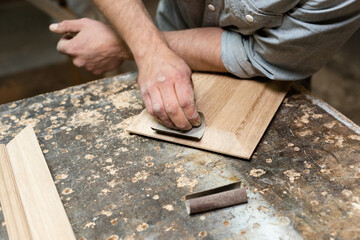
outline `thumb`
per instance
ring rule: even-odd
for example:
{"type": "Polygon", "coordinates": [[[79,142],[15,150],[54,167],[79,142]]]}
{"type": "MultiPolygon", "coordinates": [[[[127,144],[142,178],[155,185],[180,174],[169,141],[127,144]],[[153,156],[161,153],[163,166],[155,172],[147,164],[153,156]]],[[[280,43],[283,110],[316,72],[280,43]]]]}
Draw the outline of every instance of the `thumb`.
{"type": "Polygon", "coordinates": [[[50,31],[61,34],[68,33],[75,33],[80,32],[84,24],[83,23],[82,19],[79,19],[75,20],[66,20],[59,23],[55,23],[50,25],[49,27],[50,31]]]}

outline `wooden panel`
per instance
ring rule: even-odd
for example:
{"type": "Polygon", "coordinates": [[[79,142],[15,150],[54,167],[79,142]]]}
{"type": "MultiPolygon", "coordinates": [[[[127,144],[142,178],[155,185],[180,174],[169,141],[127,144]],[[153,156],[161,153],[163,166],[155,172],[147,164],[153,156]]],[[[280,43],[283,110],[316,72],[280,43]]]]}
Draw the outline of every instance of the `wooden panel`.
{"type": "Polygon", "coordinates": [[[286,94],[289,88],[289,82],[266,81],[242,80],[220,75],[206,74],[195,73],[192,78],[193,78],[198,109],[204,114],[206,122],[206,129],[202,140],[198,142],[159,134],[152,130],[150,126],[156,126],[157,123],[145,109],[129,128],[129,132],[163,140],[229,155],[246,159],[249,159],[286,94]]]}
{"type": "Polygon", "coordinates": [[[0,147],[0,174],[1,186],[0,198],[10,239],[75,239],[75,237],[52,178],[41,150],[37,141],[36,136],[31,126],[28,126],[22,131],[5,147],[0,147]]]}

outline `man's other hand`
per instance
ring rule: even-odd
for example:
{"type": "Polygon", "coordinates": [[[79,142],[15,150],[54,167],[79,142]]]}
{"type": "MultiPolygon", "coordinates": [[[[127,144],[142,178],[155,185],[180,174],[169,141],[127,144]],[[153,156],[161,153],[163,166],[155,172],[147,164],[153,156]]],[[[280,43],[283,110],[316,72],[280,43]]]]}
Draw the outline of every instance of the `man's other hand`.
{"type": "Polygon", "coordinates": [[[139,74],[138,81],[143,99],[149,113],[164,125],[171,128],[183,130],[190,130],[194,126],[198,126],[201,124],[201,120],[196,108],[194,97],[193,84],[191,77],[191,70],[184,60],[177,56],[174,52],[167,48],[159,48],[156,53],[146,56],[138,62],[139,74]]]}
{"type": "Polygon", "coordinates": [[[110,27],[98,21],[93,20],[91,19],[84,18],[76,20],[66,20],[56,24],[52,24],[48,27],[51,31],[59,34],[63,34],[63,37],[58,41],[57,50],[62,53],[71,56],[75,66],[80,67],[84,67],[95,74],[100,74],[114,69],[122,64],[124,60],[131,59],[132,55],[125,42],[120,39],[110,27]]]}

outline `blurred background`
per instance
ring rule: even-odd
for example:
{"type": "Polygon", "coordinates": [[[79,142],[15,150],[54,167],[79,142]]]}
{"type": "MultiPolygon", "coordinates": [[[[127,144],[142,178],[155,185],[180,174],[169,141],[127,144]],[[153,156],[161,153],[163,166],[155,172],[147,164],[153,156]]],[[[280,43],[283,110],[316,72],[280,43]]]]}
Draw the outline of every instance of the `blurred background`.
{"type": "MultiPolygon", "coordinates": [[[[83,83],[104,77],[103,75],[96,76],[84,70],[74,67],[69,58],[56,52],[56,44],[60,37],[48,30],[49,24],[57,21],[26,0],[0,0],[0,104],[9,102],[83,83]]],[[[356,123],[360,125],[360,30],[358,30],[346,44],[338,54],[334,56],[326,66],[313,76],[311,88],[314,94],[328,103],[356,123]]],[[[84,16],[99,19],[103,18],[89,2],[91,0],[35,0],[39,2],[48,1],[68,9],[78,16],[84,16]]],[[[126,62],[118,71],[106,75],[122,73],[136,70],[136,65],[132,62],[126,62]]],[[[158,0],[143,0],[154,17],[158,0]]]]}

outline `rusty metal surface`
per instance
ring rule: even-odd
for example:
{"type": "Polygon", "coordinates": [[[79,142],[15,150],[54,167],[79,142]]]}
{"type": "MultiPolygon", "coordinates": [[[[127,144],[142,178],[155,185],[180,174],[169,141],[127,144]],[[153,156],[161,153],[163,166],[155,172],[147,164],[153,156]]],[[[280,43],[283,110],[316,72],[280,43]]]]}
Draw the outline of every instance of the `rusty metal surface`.
{"type": "MultiPolygon", "coordinates": [[[[136,74],[129,74],[113,78],[109,78],[0,106],[0,143],[8,143],[27,123],[33,126],[75,233],[78,239],[281,239],[358,239],[360,226],[360,196],[359,192],[360,166],[360,136],[355,132],[311,101],[303,94],[293,90],[289,93],[249,162],[234,158],[128,134],[125,130],[128,125],[143,108],[136,86],[136,74]],[[184,196],[194,191],[199,191],[230,183],[239,179],[248,190],[249,203],[194,216],[188,216],[184,204],[184,196]]],[[[0,210],[0,239],[7,239],[4,219],[0,210]]]]}

